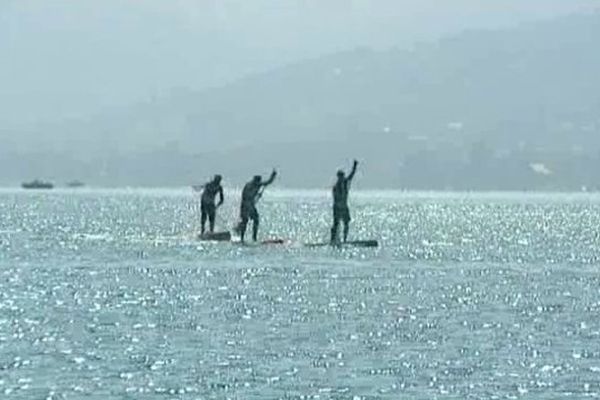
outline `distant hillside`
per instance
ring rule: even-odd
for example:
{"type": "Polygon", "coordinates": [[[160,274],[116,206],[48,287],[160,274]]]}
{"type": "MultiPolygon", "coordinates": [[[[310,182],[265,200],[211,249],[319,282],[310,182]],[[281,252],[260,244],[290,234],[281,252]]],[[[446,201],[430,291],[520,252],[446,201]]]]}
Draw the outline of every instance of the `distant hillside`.
{"type": "MultiPolygon", "coordinates": [[[[210,175],[215,170],[225,171],[235,182],[241,182],[257,170],[268,170],[273,164],[287,169],[287,186],[328,185],[336,168],[355,156],[364,160],[363,186],[453,189],[574,189],[597,186],[600,180],[593,172],[600,171],[600,58],[596,42],[600,35],[600,14],[564,18],[508,31],[469,32],[435,43],[418,44],[410,51],[393,50],[377,52],[365,48],[310,61],[244,79],[232,85],[197,93],[179,93],[171,98],[95,118],[90,121],[45,127],[56,140],[40,144],[37,155],[29,156],[27,149],[12,150],[11,163],[27,163],[20,169],[29,175],[62,175],[76,166],[83,176],[77,178],[116,184],[181,184],[210,175]]],[[[7,179],[22,179],[6,173],[7,166],[0,164],[7,179]]]]}

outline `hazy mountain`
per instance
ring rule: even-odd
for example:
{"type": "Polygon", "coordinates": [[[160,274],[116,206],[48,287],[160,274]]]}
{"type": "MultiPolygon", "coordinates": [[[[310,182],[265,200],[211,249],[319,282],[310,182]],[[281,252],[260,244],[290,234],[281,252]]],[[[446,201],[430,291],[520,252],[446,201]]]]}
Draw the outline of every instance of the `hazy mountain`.
{"type": "Polygon", "coordinates": [[[174,88],[202,89],[227,83],[246,75],[293,62],[360,46],[379,48],[409,44],[420,39],[435,39],[450,32],[482,27],[495,28],[599,7],[596,0],[456,0],[450,1],[428,0],[174,0],[107,0],[95,1],[51,0],[1,0],[0,6],[0,126],[24,126],[41,121],[59,121],[66,117],[79,117],[103,110],[117,108],[143,100],[169,96],[174,88]]]}
{"type": "Polygon", "coordinates": [[[107,184],[183,184],[221,170],[237,184],[257,171],[267,172],[272,164],[282,167],[286,186],[327,185],[336,169],[354,156],[364,161],[362,184],[368,186],[431,188],[575,188],[600,182],[592,172],[600,167],[600,53],[595,50],[600,32],[600,14],[569,17],[508,30],[472,31],[437,42],[421,43],[409,51],[359,49],[303,62],[246,78],[228,86],[198,92],[184,91],[161,100],[82,121],[42,127],[46,136],[35,130],[21,134],[47,138],[36,143],[37,154],[31,157],[15,138],[2,158],[5,181],[36,175],[84,179],[107,184]]]}

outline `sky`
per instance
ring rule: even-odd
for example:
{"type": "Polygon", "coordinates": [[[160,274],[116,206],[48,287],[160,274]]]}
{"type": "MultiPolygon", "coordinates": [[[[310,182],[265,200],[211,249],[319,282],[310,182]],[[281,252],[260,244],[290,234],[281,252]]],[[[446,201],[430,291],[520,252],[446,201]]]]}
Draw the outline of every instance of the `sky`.
{"type": "Polygon", "coordinates": [[[433,40],[444,35],[468,29],[499,28],[530,21],[598,9],[598,2],[593,0],[281,0],[14,0],[1,0],[0,6],[0,131],[76,117],[83,117],[168,95],[174,92],[218,86],[252,73],[265,71],[305,59],[361,47],[383,48],[408,46],[416,41],[433,40]]]}

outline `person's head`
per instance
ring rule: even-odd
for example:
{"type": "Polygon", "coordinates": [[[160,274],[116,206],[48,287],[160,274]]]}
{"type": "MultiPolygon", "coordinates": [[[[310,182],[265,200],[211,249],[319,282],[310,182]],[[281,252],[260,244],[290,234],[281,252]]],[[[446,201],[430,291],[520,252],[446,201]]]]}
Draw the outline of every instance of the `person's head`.
{"type": "Polygon", "coordinates": [[[262,181],[262,177],[259,175],[255,175],[253,178],[252,182],[256,184],[260,184],[262,181]]]}
{"type": "Polygon", "coordinates": [[[345,178],[345,174],[343,170],[338,170],[337,172],[337,176],[338,180],[341,180],[345,178]]]}
{"type": "Polygon", "coordinates": [[[218,174],[214,176],[214,181],[216,184],[220,184],[222,180],[222,176],[218,174]]]}

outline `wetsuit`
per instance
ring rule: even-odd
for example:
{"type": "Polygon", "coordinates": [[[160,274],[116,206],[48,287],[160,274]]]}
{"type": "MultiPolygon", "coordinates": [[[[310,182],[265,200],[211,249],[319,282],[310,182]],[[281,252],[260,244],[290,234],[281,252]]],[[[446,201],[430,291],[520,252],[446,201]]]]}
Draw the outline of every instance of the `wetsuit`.
{"type": "Polygon", "coordinates": [[[260,220],[259,214],[256,208],[256,203],[260,198],[265,187],[273,183],[277,173],[274,170],[268,181],[263,182],[259,179],[254,179],[246,184],[243,189],[240,211],[240,217],[241,221],[238,227],[242,243],[243,242],[248,222],[252,219],[253,225],[253,241],[257,241],[257,237],[260,220]]]}
{"type": "Polygon", "coordinates": [[[356,171],[358,163],[355,161],[352,171],[348,177],[344,177],[342,172],[338,177],[338,179],[332,190],[333,198],[333,225],[331,229],[331,243],[336,243],[338,240],[338,231],[340,222],[344,223],[344,242],[347,241],[349,230],[349,224],[351,220],[351,217],[348,205],[348,200],[351,183],[356,171]]]}
{"type": "Polygon", "coordinates": [[[223,189],[220,182],[212,181],[204,185],[204,188],[201,199],[201,233],[204,234],[206,221],[208,218],[210,233],[214,232],[214,228],[216,216],[216,208],[224,203],[224,198],[223,189]],[[220,197],[218,205],[215,204],[215,200],[218,193],[219,197],[220,197]]]}

